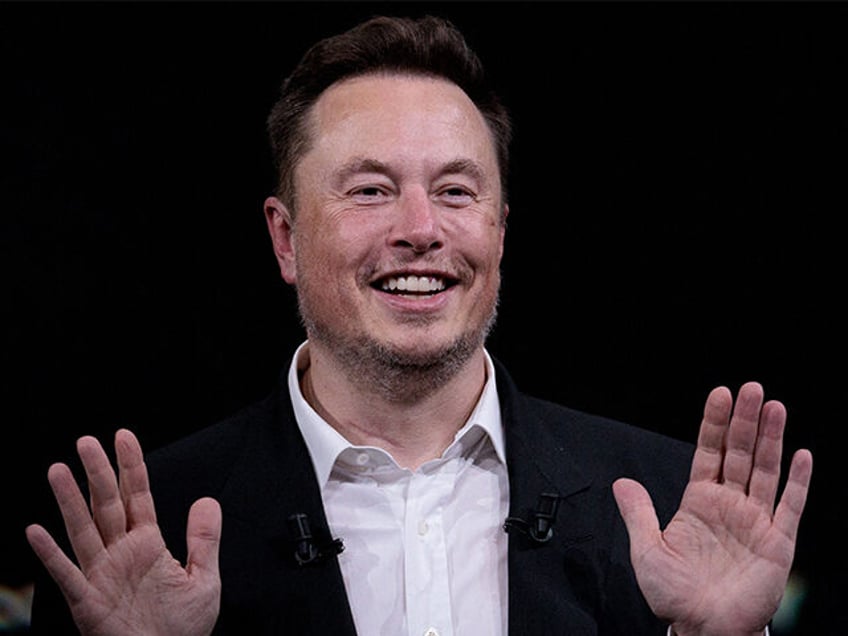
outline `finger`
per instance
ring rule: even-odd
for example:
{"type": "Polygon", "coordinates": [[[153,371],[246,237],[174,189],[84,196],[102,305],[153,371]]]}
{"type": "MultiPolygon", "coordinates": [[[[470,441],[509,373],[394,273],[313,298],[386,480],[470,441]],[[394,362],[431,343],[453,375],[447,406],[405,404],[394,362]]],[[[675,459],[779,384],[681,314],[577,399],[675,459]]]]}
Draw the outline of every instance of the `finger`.
{"type": "Polygon", "coordinates": [[[723,483],[734,489],[747,493],[750,479],[759,426],[760,417],[763,400],[763,390],[761,385],[755,382],[750,382],[743,385],[739,390],[727,434],[727,443],[722,470],[723,483]]]}
{"type": "Polygon", "coordinates": [[[690,477],[691,481],[716,481],[720,480],[726,436],[733,401],[730,391],[725,387],[717,387],[709,393],[706,401],[696,449],[691,466],[690,477]]]}
{"type": "Polygon", "coordinates": [[[119,470],[119,479],[120,489],[126,512],[128,529],[141,525],[156,523],[156,516],[153,498],[150,490],[147,469],[144,461],[141,447],[135,435],[127,429],[122,429],[116,432],[115,439],[116,454],[119,470]]]}
{"type": "Polygon", "coordinates": [[[787,481],[779,503],[775,511],[774,525],[794,543],[796,539],[801,516],[803,512],[808,494],[812,471],[813,459],[811,452],[805,449],[797,450],[793,456],[787,481]]]}
{"type": "Polygon", "coordinates": [[[90,494],[92,515],[106,546],[126,534],[126,515],[115,472],[105,452],[97,439],[90,436],[83,436],[77,442],[77,450],[86,472],[90,494]]]}
{"type": "Polygon", "coordinates": [[[641,484],[631,479],[622,478],[613,482],[613,493],[630,539],[631,558],[635,563],[643,553],[656,543],[661,533],[657,516],[649,494],[641,484]]]}
{"type": "Polygon", "coordinates": [[[25,535],[31,547],[50,575],[59,587],[69,604],[75,604],[83,595],[87,586],[87,579],[80,570],[62,550],[45,528],[35,523],[25,528],[25,535]]]}
{"type": "Polygon", "coordinates": [[[769,401],[763,407],[761,415],[758,437],[749,487],[749,495],[768,509],[769,513],[773,512],[780,475],[783,440],[786,418],[786,410],[782,403],[775,401],[769,401]]]}
{"type": "Polygon", "coordinates": [[[191,576],[218,578],[218,558],[222,526],[222,515],[219,503],[214,499],[206,497],[198,500],[190,507],[186,535],[188,554],[186,569],[191,576]]]}
{"type": "Polygon", "coordinates": [[[48,470],[48,480],[57,502],[65,525],[67,535],[81,568],[85,572],[88,568],[104,550],[103,540],[92,518],[87,504],[72,473],[67,465],[58,463],[51,466],[48,470]]]}

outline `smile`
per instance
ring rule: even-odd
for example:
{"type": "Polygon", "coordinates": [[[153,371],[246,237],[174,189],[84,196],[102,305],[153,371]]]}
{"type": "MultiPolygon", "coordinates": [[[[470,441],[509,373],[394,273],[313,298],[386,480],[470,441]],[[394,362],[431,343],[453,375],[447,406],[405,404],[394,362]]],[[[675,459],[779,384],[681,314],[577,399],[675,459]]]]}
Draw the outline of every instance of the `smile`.
{"type": "Polygon", "coordinates": [[[449,285],[443,278],[435,276],[426,276],[410,275],[408,276],[391,276],[386,278],[379,282],[379,288],[383,291],[391,293],[414,294],[430,294],[442,291],[449,285]]]}

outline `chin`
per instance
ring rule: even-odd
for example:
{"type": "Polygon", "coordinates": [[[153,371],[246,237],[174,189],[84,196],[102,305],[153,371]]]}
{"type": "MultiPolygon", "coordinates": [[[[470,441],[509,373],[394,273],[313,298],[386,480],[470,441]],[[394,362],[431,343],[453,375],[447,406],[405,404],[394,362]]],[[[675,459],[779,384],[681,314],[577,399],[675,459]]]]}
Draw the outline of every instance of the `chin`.
{"type": "Polygon", "coordinates": [[[437,358],[445,355],[457,347],[466,348],[469,341],[477,341],[476,331],[456,333],[448,333],[431,328],[423,327],[411,327],[407,325],[396,330],[386,330],[371,335],[372,342],[381,348],[396,352],[398,356],[409,356],[413,358],[437,358]]]}
{"type": "Polygon", "coordinates": [[[427,367],[439,366],[444,364],[455,365],[467,361],[483,344],[486,332],[480,328],[459,333],[438,335],[428,331],[427,333],[409,334],[394,339],[388,338],[379,339],[378,347],[387,352],[399,362],[405,365],[427,367]]]}

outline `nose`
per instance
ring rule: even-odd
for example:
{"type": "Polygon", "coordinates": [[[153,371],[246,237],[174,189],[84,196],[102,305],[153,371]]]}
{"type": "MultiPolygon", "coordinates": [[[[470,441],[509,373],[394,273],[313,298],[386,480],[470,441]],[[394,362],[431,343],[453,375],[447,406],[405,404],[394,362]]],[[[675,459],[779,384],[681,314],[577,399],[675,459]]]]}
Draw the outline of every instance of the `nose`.
{"type": "Polygon", "coordinates": [[[443,237],[438,208],[430,199],[425,190],[416,188],[406,191],[400,197],[390,237],[390,241],[393,246],[410,248],[417,253],[422,253],[443,246],[443,237]]]}

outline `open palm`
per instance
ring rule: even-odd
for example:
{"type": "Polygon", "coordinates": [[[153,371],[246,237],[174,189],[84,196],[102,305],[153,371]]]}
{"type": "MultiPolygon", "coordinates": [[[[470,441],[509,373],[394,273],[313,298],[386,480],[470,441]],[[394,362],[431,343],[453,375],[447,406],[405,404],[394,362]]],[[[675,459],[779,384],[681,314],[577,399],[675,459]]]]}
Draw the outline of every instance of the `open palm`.
{"type": "Polygon", "coordinates": [[[762,386],[752,382],[741,387],[735,407],[729,390],[720,386],[708,396],[689,480],[679,509],[665,529],[660,529],[650,497],[640,484],[625,478],[614,483],[614,493],[630,536],[632,563],[642,592],[655,613],[674,626],[676,634],[732,634],[761,633],[779,606],[793,562],[797,531],[807,494],[812,470],[812,456],[806,449],[795,452],[784,491],[776,508],[786,410],[779,401],[763,402],[762,386]]]}
{"type": "Polygon", "coordinates": [[[27,537],[32,547],[64,594],[81,634],[99,636],[145,634],[201,635],[210,633],[216,621],[220,600],[220,582],[217,561],[221,527],[221,511],[217,502],[207,498],[199,500],[190,509],[187,530],[188,561],[185,567],[172,557],[165,544],[158,526],[140,445],[132,432],[121,430],[116,433],[115,445],[120,481],[96,438],[84,437],[78,441],[77,448],[85,469],[91,495],[91,509],[87,504],[67,465],[55,464],[48,470],[48,478],[59,505],[79,567],[62,550],[43,526],[33,525],[27,528],[27,537]]]}

